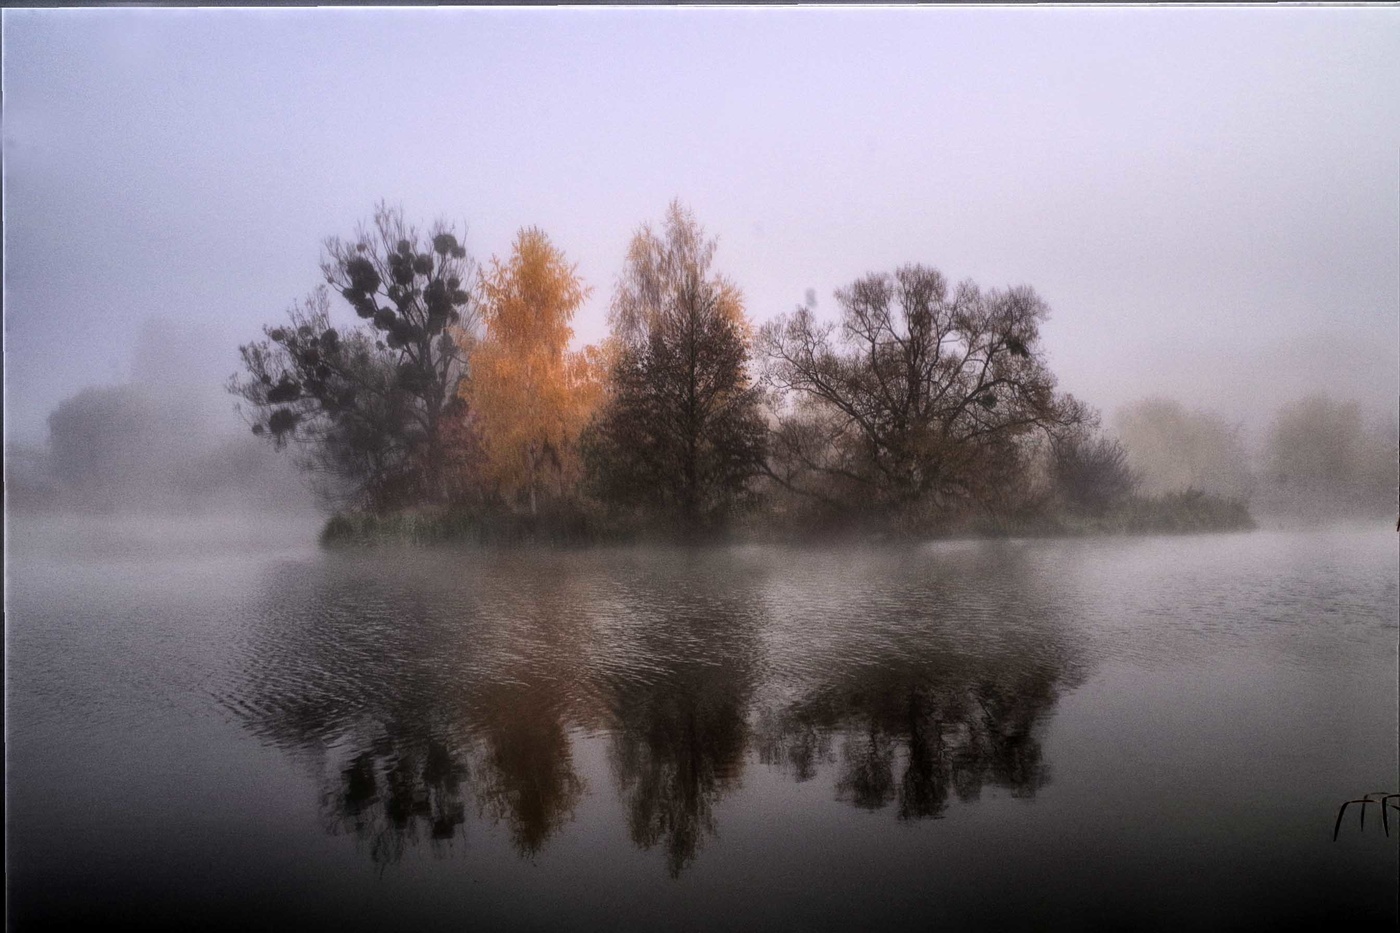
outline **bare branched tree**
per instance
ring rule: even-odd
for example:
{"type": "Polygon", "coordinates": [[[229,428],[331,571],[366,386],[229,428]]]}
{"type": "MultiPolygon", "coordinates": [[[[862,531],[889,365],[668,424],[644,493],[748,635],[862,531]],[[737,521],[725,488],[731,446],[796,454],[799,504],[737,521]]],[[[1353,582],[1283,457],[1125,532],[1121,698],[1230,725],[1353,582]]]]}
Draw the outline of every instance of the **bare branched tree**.
{"type": "Polygon", "coordinates": [[[1140,480],[1129,467],[1127,451],[1116,438],[1085,431],[1068,432],[1055,441],[1052,451],[1052,469],[1055,489],[1069,505],[1092,512],[1100,511],[1133,494],[1140,480]]]}
{"type": "Polygon", "coordinates": [[[967,281],[951,292],[940,271],[911,264],[891,274],[870,274],[835,294],[842,311],[840,322],[819,323],[808,306],[768,324],[761,331],[760,346],[766,357],[765,379],[776,389],[793,395],[799,404],[784,417],[775,439],[774,478],[788,488],[912,518],[982,497],[1015,462],[1017,440],[1035,431],[1059,432],[1093,421],[1093,414],[1073,397],[1057,393],[1039,346],[1039,324],[1048,315],[1046,306],[1030,287],[985,291],[967,281]]]}

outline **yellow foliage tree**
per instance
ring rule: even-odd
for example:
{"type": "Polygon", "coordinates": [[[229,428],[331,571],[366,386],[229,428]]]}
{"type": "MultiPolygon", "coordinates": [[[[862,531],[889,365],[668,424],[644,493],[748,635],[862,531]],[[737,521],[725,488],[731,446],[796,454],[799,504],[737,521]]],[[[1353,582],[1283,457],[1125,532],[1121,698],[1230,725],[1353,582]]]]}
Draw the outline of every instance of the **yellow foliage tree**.
{"type": "Polygon", "coordinates": [[[543,231],[533,227],[519,231],[507,262],[494,258],[481,275],[481,317],[485,333],[471,345],[469,375],[462,388],[485,455],[484,477],[508,501],[537,514],[542,499],[566,497],[579,478],[578,435],[599,403],[601,361],[592,347],[576,353],[567,349],[573,335],[569,322],[590,291],[543,231]]]}

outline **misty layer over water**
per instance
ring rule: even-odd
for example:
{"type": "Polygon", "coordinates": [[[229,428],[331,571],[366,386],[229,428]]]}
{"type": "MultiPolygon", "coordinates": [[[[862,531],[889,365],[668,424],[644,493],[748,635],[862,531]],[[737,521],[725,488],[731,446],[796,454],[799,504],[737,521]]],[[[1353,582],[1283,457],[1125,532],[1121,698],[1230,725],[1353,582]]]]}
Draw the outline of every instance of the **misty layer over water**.
{"type": "Polygon", "coordinates": [[[1396,787],[1397,539],[1385,531],[919,545],[861,550],[758,548],[528,552],[320,552],[285,534],[281,549],[129,546],[32,526],[18,529],[10,570],[8,636],[11,917],[20,925],[130,916],[159,924],[216,918],[235,924],[544,928],[672,925],[849,929],[856,926],[1250,925],[1325,918],[1394,924],[1397,841],[1350,818],[1334,844],[1331,823],[1341,800],[1396,787]]]}

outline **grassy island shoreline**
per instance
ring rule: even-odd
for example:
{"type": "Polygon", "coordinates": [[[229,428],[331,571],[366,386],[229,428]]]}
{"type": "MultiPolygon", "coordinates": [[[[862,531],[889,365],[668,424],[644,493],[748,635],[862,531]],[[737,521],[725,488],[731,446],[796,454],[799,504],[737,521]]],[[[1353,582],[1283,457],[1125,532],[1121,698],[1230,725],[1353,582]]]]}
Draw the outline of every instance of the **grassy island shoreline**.
{"type": "Polygon", "coordinates": [[[821,526],[803,525],[786,526],[758,513],[735,522],[727,531],[700,535],[656,527],[622,527],[600,514],[583,511],[535,516],[474,514],[466,510],[415,508],[388,513],[342,512],[331,516],[320,533],[320,544],[331,548],[388,545],[429,546],[441,545],[581,547],[663,541],[671,543],[808,543],[819,540],[860,541],[1078,537],[1239,532],[1258,528],[1246,501],[1189,490],[1160,496],[1130,496],[1108,508],[1094,512],[1073,509],[1047,510],[1003,518],[982,516],[947,522],[944,526],[915,529],[850,520],[821,526]]]}

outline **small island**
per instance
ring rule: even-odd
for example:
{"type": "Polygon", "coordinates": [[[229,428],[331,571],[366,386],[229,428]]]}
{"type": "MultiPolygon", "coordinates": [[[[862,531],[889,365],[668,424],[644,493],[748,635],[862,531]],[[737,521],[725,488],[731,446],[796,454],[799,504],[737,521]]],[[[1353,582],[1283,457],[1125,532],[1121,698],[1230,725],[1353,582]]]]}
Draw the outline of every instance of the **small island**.
{"type": "Polygon", "coordinates": [[[713,270],[717,244],[678,200],[657,226],[643,224],[632,238],[610,305],[610,333],[602,345],[572,349],[571,319],[591,291],[559,248],[538,228],[521,229],[507,258],[476,266],[452,229],[441,222],[424,232],[383,203],[352,238],[327,240],[321,266],[325,282],[240,352],[244,369],[229,382],[255,434],[288,450],[334,512],[321,537],[326,544],[380,542],[575,543],[640,540],[801,540],[815,535],[866,538],[1226,531],[1254,527],[1245,499],[1189,489],[1144,495],[1121,441],[1103,432],[1098,411],[1059,389],[1042,347],[1040,328],[1050,309],[1031,287],[985,288],[918,263],[866,275],[835,292],[836,318],[819,316],[814,292],[790,314],[753,326],[740,285],[713,270]],[[360,322],[336,323],[332,306],[344,302],[360,322]]]}

